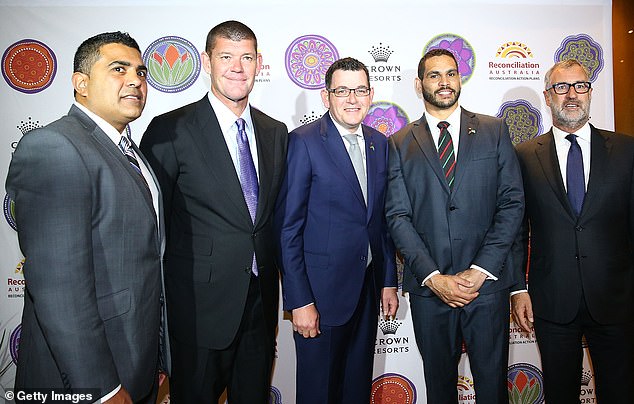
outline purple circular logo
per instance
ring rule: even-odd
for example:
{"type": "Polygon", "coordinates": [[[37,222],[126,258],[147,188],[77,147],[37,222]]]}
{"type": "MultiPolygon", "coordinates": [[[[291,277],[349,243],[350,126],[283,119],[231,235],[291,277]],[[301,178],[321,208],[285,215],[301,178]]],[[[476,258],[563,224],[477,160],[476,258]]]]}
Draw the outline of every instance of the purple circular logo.
{"type": "Polygon", "coordinates": [[[188,88],[195,82],[199,75],[201,67],[200,55],[193,44],[187,40],[183,38],[175,36],[166,36],[158,39],[151,43],[143,54],[143,60],[148,68],[149,75],[147,80],[150,85],[161,92],[172,93],[182,91],[188,88]]]}
{"type": "Polygon", "coordinates": [[[17,231],[17,226],[15,218],[15,204],[14,202],[7,193],[4,198],[3,205],[3,209],[5,218],[10,227],[17,231]]]}
{"type": "Polygon", "coordinates": [[[503,119],[509,128],[510,136],[514,145],[533,138],[543,133],[542,118],[541,113],[526,100],[519,99],[514,101],[509,101],[502,104],[496,116],[503,119]]]}
{"type": "Polygon", "coordinates": [[[543,381],[543,376],[541,370],[531,364],[525,363],[517,363],[510,366],[508,370],[508,377],[507,384],[510,404],[541,404],[544,402],[543,381]]]}
{"type": "Polygon", "coordinates": [[[340,57],[334,45],[327,39],[318,35],[305,35],[294,40],[287,49],[285,56],[287,73],[291,80],[300,87],[307,89],[321,89],[325,87],[325,74],[330,65],[340,57]]]}
{"type": "Polygon", "coordinates": [[[363,123],[379,131],[388,137],[395,133],[409,123],[409,118],[403,109],[396,104],[385,101],[379,101],[372,104],[366,117],[364,118],[363,123]]]}
{"type": "Polygon", "coordinates": [[[280,390],[273,386],[271,386],[270,388],[269,403],[267,404],[282,404],[282,396],[280,390]]]}
{"type": "Polygon", "coordinates": [[[566,37],[562,42],[560,46],[556,51],[554,57],[554,61],[557,62],[572,59],[576,60],[587,68],[590,74],[590,81],[594,82],[597,78],[604,65],[602,46],[585,33],[566,37]]]}
{"type": "Polygon", "coordinates": [[[430,50],[439,48],[448,50],[452,52],[457,62],[462,84],[466,83],[470,78],[473,72],[475,65],[475,54],[471,44],[463,38],[454,34],[448,33],[444,33],[431,39],[424,48],[423,55],[430,50]]]}
{"type": "Polygon", "coordinates": [[[13,361],[17,366],[18,355],[18,351],[20,342],[21,334],[21,324],[14,329],[15,330],[11,333],[10,340],[10,347],[9,345],[10,353],[13,361]]]}
{"type": "Polygon", "coordinates": [[[9,46],[5,51],[2,58],[2,73],[7,83],[14,89],[24,93],[37,93],[47,88],[52,83],[56,73],[57,63],[56,58],[52,50],[46,45],[39,41],[31,39],[25,39],[9,46]]]}

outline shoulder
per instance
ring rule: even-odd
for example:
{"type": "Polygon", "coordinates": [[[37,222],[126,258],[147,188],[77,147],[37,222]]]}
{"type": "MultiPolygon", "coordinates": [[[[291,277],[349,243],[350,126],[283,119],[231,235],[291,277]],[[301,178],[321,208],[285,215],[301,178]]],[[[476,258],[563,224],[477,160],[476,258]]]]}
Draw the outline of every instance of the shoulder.
{"type": "Polygon", "coordinates": [[[154,117],[150,125],[154,123],[169,124],[191,119],[191,116],[195,114],[196,110],[200,107],[200,104],[205,100],[201,100],[196,102],[188,104],[170,111],[160,114],[154,117]]]}
{"type": "Polygon", "coordinates": [[[320,134],[322,126],[322,120],[325,118],[321,118],[312,122],[302,125],[294,129],[288,136],[294,137],[305,138],[313,136],[317,136],[320,134]]]}

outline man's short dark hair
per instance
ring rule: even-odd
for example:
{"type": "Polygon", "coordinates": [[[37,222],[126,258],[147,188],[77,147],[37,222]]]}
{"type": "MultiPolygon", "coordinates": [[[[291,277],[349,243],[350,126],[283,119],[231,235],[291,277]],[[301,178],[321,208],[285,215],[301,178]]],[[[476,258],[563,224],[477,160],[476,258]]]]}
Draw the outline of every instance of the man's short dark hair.
{"type": "Polygon", "coordinates": [[[219,38],[224,38],[232,41],[253,40],[255,44],[255,49],[257,53],[257,39],[253,31],[248,26],[238,21],[230,20],[221,23],[212,28],[207,35],[205,50],[209,56],[215,45],[216,40],[219,38]]]}
{"type": "Polygon", "coordinates": [[[138,43],[127,33],[118,31],[116,32],[107,32],[96,35],[84,41],[78,48],[75,54],[74,59],[73,72],[80,72],[85,74],[89,74],[91,69],[94,64],[100,57],[100,48],[105,45],[113,43],[121,44],[137,50],[141,53],[138,43]]]}
{"type": "Polygon", "coordinates": [[[454,55],[451,51],[441,48],[435,48],[428,51],[420,60],[418,66],[418,78],[422,80],[424,76],[425,72],[425,62],[430,58],[440,56],[446,56],[451,57],[454,61],[456,68],[458,68],[458,64],[454,55]]]}
{"type": "Polygon", "coordinates": [[[338,60],[333,63],[328,69],[326,73],[325,78],[326,89],[330,89],[332,82],[332,77],[335,71],[339,70],[350,71],[364,71],[369,85],[370,80],[369,76],[369,72],[366,66],[361,62],[356,59],[350,57],[346,57],[338,60]]]}

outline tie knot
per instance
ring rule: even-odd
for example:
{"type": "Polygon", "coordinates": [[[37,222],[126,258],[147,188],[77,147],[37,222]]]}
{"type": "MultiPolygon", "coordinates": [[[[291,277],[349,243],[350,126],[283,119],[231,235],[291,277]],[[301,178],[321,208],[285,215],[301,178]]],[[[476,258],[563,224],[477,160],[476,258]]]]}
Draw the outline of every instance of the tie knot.
{"type": "Polygon", "coordinates": [[[443,129],[447,129],[450,124],[446,121],[440,121],[437,126],[442,132],[443,129]]]}
{"type": "Polygon", "coordinates": [[[577,135],[572,134],[568,134],[565,138],[573,144],[577,143],[577,135]]]}
{"type": "Polygon", "coordinates": [[[350,145],[354,145],[358,144],[358,139],[356,134],[345,134],[347,135],[343,135],[343,136],[350,145]]]}
{"type": "Polygon", "coordinates": [[[122,135],[120,139],[120,140],[119,144],[123,151],[130,149],[131,147],[131,142],[127,135],[122,135]]]}
{"type": "Polygon", "coordinates": [[[240,118],[236,120],[237,128],[238,126],[238,131],[241,132],[245,130],[245,120],[242,118],[240,118]]]}

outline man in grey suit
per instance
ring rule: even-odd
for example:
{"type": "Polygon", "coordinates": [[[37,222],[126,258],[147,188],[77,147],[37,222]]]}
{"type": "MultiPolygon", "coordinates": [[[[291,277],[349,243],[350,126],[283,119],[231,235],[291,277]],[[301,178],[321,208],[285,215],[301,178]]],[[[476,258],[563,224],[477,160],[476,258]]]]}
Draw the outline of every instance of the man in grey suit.
{"type": "Polygon", "coordinates": [[[76,100],[67,115],[41,129],[34,130],[23,137],[13,156],[6,183],[7,192],[14,201],[19,241],[25,257],[24,272],[26,288],[15,388],[19,390],[44,389],[73,393],[87,389],[107,403],[153,403],[156,397],[159,354],[159,329],[161,305],[161,235],[158,223],[159,192],[149,167],[126,133],[126,125],[140,116],[145,104],[147,91],[146,74],[138,44],[128,34],[114,32],[97,35],[82,42],[75,55],[72,81],[76,100]],[[124,152],[136,161],[135,167],[124,152]]]}
{"type": "Polygon", "coordinates": [[[423,359],[428,402],[436,404],[457,403],[457,369],[464,339],[479,403],[508,403],[507,386],[509,312],[508,291],[514,280],[506,260],[523,216],[523,194],[521,176],[506,124],[500,119],[473,113],[457,107],[461,84],[456,61],[452,53],[443,49],[430,50],[420,61],[415,86],[424,98],[425,112],[422,118],[413,122],[390,138],[388,185],[386,205],[387,220],[393,240],[405,259],[404,288],[409,293],[416,340],[423,359]]]}
{"type": "Polygon", "coordinates": [[[210,30],[202,57],[204,69],[210,75],[211,91],[198,101],[154,118],[143,137],[141,147],[155,171],[163,192],[167,238],[165,262],[168,315],[171,327],[173,369],[170,385],[172,403],[216,403],[226,387],[230,403],[260,404],[268,402],[275,346],[279,293],[279,274],[275,262],[276,246],[272,221],[273,210],[284,172],[288,133],[285,125],[249,105],[249,96],[262,63],[254,31],[238,21],[225,21],[210,30]]]}

